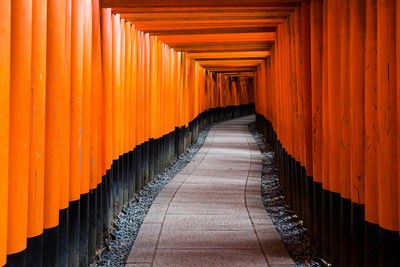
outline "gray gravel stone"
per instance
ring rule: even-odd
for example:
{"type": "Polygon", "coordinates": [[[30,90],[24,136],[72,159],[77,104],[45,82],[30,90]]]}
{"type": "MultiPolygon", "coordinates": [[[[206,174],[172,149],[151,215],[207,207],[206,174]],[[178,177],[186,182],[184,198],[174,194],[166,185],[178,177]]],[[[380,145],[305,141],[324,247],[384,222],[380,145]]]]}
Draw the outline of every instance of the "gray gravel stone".
{"type": "Polygon", "coordinates": [[[259,147],[262,155],[262,161],[263,165],[261,179],[261,193],[264,206],[284,244],[289,254],[295,262],[296,266],[321,266],[315,257],[316,255],[316,250],[310,243],[306,235],[307,229],[303,227],[302,222],[299,218],[290,208],[285,201],[282,188],[279,182],[278,171],[275,159],[275,153],[270,145],[266,141],[262,134],[257,131],[255,122],[249,123],[249,131],[251,132],[259,147]]]}

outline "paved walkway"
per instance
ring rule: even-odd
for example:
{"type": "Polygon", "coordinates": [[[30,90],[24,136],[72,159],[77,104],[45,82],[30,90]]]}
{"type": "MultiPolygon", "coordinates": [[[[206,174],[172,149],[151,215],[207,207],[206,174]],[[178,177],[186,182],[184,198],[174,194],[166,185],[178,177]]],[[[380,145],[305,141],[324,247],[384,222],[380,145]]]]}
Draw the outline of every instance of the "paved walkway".
{"type": "Polygon", "coordinates": [[[127,267],[142,266],[272,266],[276,267],[293,266],[293,262],[287,253],[272,223],[263,206],[260,193],[261,157],[258,147],[248,129],[248,124],[255,119],[254,115],[220,123],[211,128],[204,144],[190,163],[171,181],[165,187],[155,200],[142,225],[127,262],[127,267]]]}

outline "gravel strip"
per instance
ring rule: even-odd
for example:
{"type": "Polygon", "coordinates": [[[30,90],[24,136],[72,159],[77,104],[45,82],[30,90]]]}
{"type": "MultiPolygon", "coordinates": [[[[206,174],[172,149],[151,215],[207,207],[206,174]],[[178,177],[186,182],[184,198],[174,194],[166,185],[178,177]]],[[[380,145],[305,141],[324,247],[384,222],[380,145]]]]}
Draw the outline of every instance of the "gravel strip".
{"type": "Polygon", "coordinates": [[[290,208],[285,201],[282,188],[279,182],[277,166],[275,160],[275,153],[270,145],[266,141],[264,137],[257,131],[255,122],[249,123],[249,130],[259,146],[262,156],[262,162],[263,164],[261,180],[261,193],[264,206],[284,244],[290,256],[295,262],[296,266],[321,266],[315,259],[316,250],[310,243],[306,235],[306,228],[303,227],[302,222],[299,218],[290,208]]]}
{"type": "Polygon", "coordinates": [[[213,124],[199,132],[197,141],[183,154],[175,161],[169,165],[165,171],[157,176],[153,181],[149,183],[141,190],[137,196],[128,203],[117,216],[112,225],[110,233],[105,241],[105,247],[97,254],[97,261],[91,266],[125,266],[127,258],[135,241],[137,235],[145,217],[149,210],[154,200],[167,183],[173,179],[177,173],[178,173],[191,161],[203,144],[210,128],[213,124]]]}

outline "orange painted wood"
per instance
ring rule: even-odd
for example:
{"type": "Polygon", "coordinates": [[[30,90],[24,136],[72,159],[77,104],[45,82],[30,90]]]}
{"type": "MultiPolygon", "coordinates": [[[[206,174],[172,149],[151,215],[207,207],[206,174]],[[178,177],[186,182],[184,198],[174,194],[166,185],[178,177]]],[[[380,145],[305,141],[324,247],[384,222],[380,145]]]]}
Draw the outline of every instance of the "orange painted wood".
{"type": "Polygon", "coordinates": [[[150,120],[151,110],[150,79],[150,68],[151,66],[150,61],[151,63],[150,54],[150,38],[149,34],[146,33],[144,36],[144,48],[145,46],[144,52],[145,68],[144,79],[145,83],[144,85],[145,95],[144,93],[145,100],[144,121],[145,137],[144,141],[147,142],[150,137],[150,120]]]}
{"type": "Polygon", "coordinates": [[[262,0],[248,0],[244,5],[243,1],[237,0],[222,0],[218,1],[206,0],[196,0],[189,2],[182,0],[175,0],[171,1],[161,0],[163,1],[155,0],[150,0],[145,2],[138,0],[101,0],[100,4],[103,6],[143,7],[195,7],[240,7],[244,6],[253,7],[291,7],[299,5],[300,1],[298,0],[270,0],[266,1],[262,0]]]}
{"type": "Polygon", "coordinates": [[[134,12],[120,13],[122,18],[129,20],[136,21],[179,21],[183,20],[186,21],[195,20],[193,21],[202,20],[247,20],[270,19],[283,19],[290,14],[290,10],[271,9],[266,11],[262,10],[252,10],[252,12],[244,12],[240,10],[228,10],[227,13],[224,9],[217,12],[202,11],[190,12],[175,11],[163,12],[150,11],[134,12]]]}
{"type": "Polygon", "coordinates": [[[210,38],[215,34],[236,34],[243,33],[241,34],[256,33],[261,33],[274,32],[276,27],[239,27],[225,27],[202,29],[204,28],[181,29],[168,29],[144,30],[151,35],[163,36],[178,35],[209,35],[210,38]]]}
{"type": "Polygon", "coordinates": [[[29,134],[31,121],[31,101],[32,97],[31,84],[31,52],[32,30],[32,2],[24,0],[17,0],[11,2],[11,61],[10,84],[11,88],[10,93],[10,114],[9,159],[8,207],[8,216],[7,253],[10,254],[20,252],[26,248],[27,229],[28,217],[28,191],[29,169],[29,158],[30,138],[29,134]]]}
{"type": "Polygon", "coordinates": [[[312,98],[311,102],[312,110],[312,148],[313,170],[313,180],[320,183],[322,182],[322,1],[318,0],[312,0],[310,4],[310,41],[311,51],[310,55],[311,61],[311,88],[312,92],[311,94],[312,98]]]}
{"type": "Polygon", "coordinates": [[[113,157],[113,116],[113,104],[112,81],[112,22],[111,9],[101,9],[102,34],[102,62],[103,78],[104,118],[104,142],[103,144],[105,168],[107,170],[111,168],[113,157]]]}
{"type": "Polygon", "coordinates": [[[32,3],[32,64],[31,68],[32,108],[32,117],[30,133],[29,181],[28,190],[28,229],[27,237],[33,237],[39,235],[43,232],[43,214],[44,182],[45,142],[45,122],[46,108],[45,104],[46,88],[46,45],[47,11],[46,0],[36,1],[32,3]]]}
{"type": "Polygon", "coordinates": [[[70,157],[69,196],[71,202],[79,199],[81,194],[81,187],[84,184],[80,182],[84,179],[83,174],[83,149],[85,149],[83,146],[83,97],[83,45],[84,5],[83,1],[72,1],[71,41],[71,140],[70,157]]]}
{"type": "Polygon", "coordinates": [[[365,49],[364,51],[365,43],[364,31],[365,27],[365,2],[362,0],[353,0],[350,5],[350,11],[351,15],[350,22],[350,63],[350,70],[349,74],[350,78],[350,86],[351,116],[350,118],[352,127],[351,152],[351,198],[354,203],[365,204],[364,198],[365,164],[364,166],[365,142],[365,74],[364,63],[365,49]]]}
{"type": "Polygon", "coordinates": [[[70,142],[70,153],[69,200],[72,201],[79,200],[81,193],[85,193],[81,189],[83,186],[83,168],[84,170],[83,153],[84,148],[83,139],[83,66],[84,44],[84,5],[83,1],[72,1],[71,41],[71,99],[70,142]]]}
{"type": "MultiPolygon", "coordinates": [[[[66,94],[64,97],[68,97],[70,100],[71,90],[71,51],[72,53],[71,44],[71,27],[72,13],[72,0],[66,0],[65,17],[65,36],[64,59],[64,86],[66,94]]],[[[70,156],[69,150],[70,144],[70,101],[63,103],[65,104],[64,108],[68,115],[68,119],[63,122],[66,130],[67,130],[65,138],[69,141],[65,144],[68,148],[68,153],[63,163],[65,170],[63,175],[65,179],[60,180],[59,188],[63,190],[60,190],[60,209],[66,209],[69,205],[69,178],[70,156]]]]}
{"type": "Polygon", "coordinates": [[[379,223],[378,216],[378,189],[377,191],[378,175],[377,167],[378,159],[378,155],[377,151],[378,145],[378,134],[377,107],[377,56],[376,52],[377,46],[377,0],[368,0],[366,3],[366,12],[365,16],[366,20],[365,43],[365,61],[364,65],[365,73],[365,155],[364,153],[365,167],[365,219],[369,222],[377,224],[379,223]]]}
{"type": "Polygon", "coordinates": [[[0,1],[0,45],[2,48],[0,51],[0,129],[0,156],[2,159],[0,162],[0,174],[2,178],[0,181],[0,225],[4,225],[0,229],[0,265],[6,265],[7,241],[7,229],[8,213],[8,182],[9,176],[8,172],[9,166],[9,123],[10,101],[10,79],[11,27],[11,0],[0,1]]]}
{"type": "Polygon", "coordinates": [[[312,100],[311,77],[311,40],[310,33],[311,29],[310,14],[310,1],[305,1],[301,9],[302,43],[302,48],[301,52],[303,65],[301,69],[302,73],[303,88],[303,119],[302,123],[304,128],[304,138],[303,149],[305,154],[304,163],[306,170],[307,175],[312,177],[314,174],[313,170],[312,133],[312,100]]]}
{"type": "Polygon", "coordinates": [[[235,58],[239,59],[244,58],[248,59],[253,58],[259,59],[268,57],[271,53],[268,51],[255,51],[251,52],[216,52],[190,53],[187,54],[189,58],[194,58],[198,60],[201,59],[224,59],[226,58],[231,59],[235,58]]]}
{"type": "Polygon", "coordinates": [[[83,93],[82,98],[83,112],[82,121],[83,125],[82,130],[83,130],[82,143],[82,171],[81,190],[81,194],[88,193],[89,189],[93,189],[97,187],[97,181],[94,177],[90,175],[90,167],[92,159],[90,154],[91,146],[90,139],[91,141],[91,121],[92,117],[91,113],[92,91],[92,15],[92,0],[84,0],[83,9],[84,9],[83,26],[83,93]]]}
{"type": "Polygon", "coordinates": [[[96,184],[100,184],[102,181],[103,172],[101,166],[101,157],[103,153],[101,149],[101,144],[103,129],[101,125],[101,120],[102,116],[101,107],[102,103],[101,99],[101,95],[103,92],[103,82],[101,50],[101,28],[99,1],[97,0],[93,0],[92,3],[92,63],[91,90],[92,94],[91,111],[91,142],[90,140],[91,148],[91,169],[91,176],[96,184]]]}
{"type": "Polygon", "coordinates": [[[155,46],[155,41],[154,36],[150,36],[149,38],[150,50],[149,59],[150,63],[149,70],[149,96],[150,100],[149,133],[149,138],[154,138],[155,136],[156,118],[155,114],[156,110],[155,96],[156,92],[155,93],[156,86],[155,82],[156,68],[155,61],[156,57],[155,46]]]}
{"type": "Polygon", "coordinates": [[[131,118],[132,114],[131,110],[131,96],[132,86],[131,82],[132,78],[131,65],[132,67],[131,58],[132,60],[131,54],[132,50],[131,45],[131,25],[129,22],[125,22],[125,54],[126,52],[125,59],[125,100],[124,98],[126,111],[125,116],[125,130],[124,134],[125,138],[125,148],[126,152],[131,151],[131,118]]]}
{"type": "Polygon", "coordinates": [[[133,22],[138,29],[154,34],[161,33],[164,31],[179,31],[181,32],[187,30],[200,30],[217,31],[221,28],[232,28],[245,29],[251,27],[275,27],[279,24],[285,21],[282,19],[264,19],[262,20],[252,20],[245,22],[243,20],[217,21],[213,20],[209,21],[165,21],[161,24],[157,21],[135,21],[133,22]]]}
{"type": "MultiPolygon", "coordinates": [[[[327,0],[327,7],[327,56],[328,72],[327,76],[328,82],[328,104],[329,140],[328,138],[329,146],[329,166],[340,166],[340,148],[341,142],[340,137],[337,133],[341,131],[341,123],[340,114],[341,110],[340,105],[341,94],[340,55],[341,48],[340,37],[340,26],[341,9],[341,5],[340,1],[332,0],[327,0]]],[[[338,178],[340,174],[339,168],[329,168],[330,191],[337,193],[340,193],[340,181],[338,178]]]]}
{"type": "Polygon", "coordinates": [[[350,87],[350,77],[349,73],[350,69],[350,37],[350,2],[345,0],[341,0],[341,24],[340,40],[341,44],[340,49],[340,105],[340,124],[341,128],[340,136],[341,144],[339,152],[340,162],[339,169],[340,177],[339,175],[341,197],[347,199],[351,199],[351,175],[351,155],[353,143],[352,142],[351,107],[352,102],[350,98],[351,96],[352,87],[350,87]]]}
{"type": "MultiPolygon", "coordinates": [[[[69,88],[62,89],[65,83],[65,57],[66,1],[48,1],[47,10],[47,50],[46,73],[46,134],[45,138],[46,142],[45,147],[44,210],[44,229],[58,226],[60,194],[60,187],[61,181],[69,181],[68,163],[70,143],[70,92],[69,88]]],[[[69,192],[69,187],[63,187],[63,190],[69,192]]]]}
{"type": "Polygon", "coordinates": [[[243,42],[247,41],[252,42],[271,41],[275,41],[275,33],[271,32],[266,32],[264,33],[233,33],[227,34],[223,33],[219,34],[209,34],[175,35],[164,35],[158,36],[159,40],[167,44],[172,44],[199,43],[222,42],[243,42]]]}
{"type": "Polygon", "coordinates": [[[138,64],[137,55],[137,32],[133,24],[131,28],[132,38],[132,91],[132,140],[133,144],[132,145],[132,149],[138,144],[137,141],[137,130],[136,125],[138,116],[137,115],[137,71],[138,67],[137,62],[138,64]]]}
{"type": "MultiPolygon", "coordinates": [[[[400,135],[399,133],[400,131],[400,25],[400,1],[396,1],[396,52],[397,60],[396,65],[397,73],[397,77],[396,81],[397,85],[397,92],[396,90],[397,98],[397,126],[398,128],[397,137],[398,139],[400,135]]],[[[398,192],[399,199],[398,204],[398,208],[400,208],[400,193],[399,195],[400,189],[400,168],[398,167],[397,174],[398,192]]],[[[397,141],[398,148],[397,152],[397,156],[400,155],[400,143],[397,138],[397,141]]],[[[400,217],[398,218],[398,222],[400,225],[400,217]]],[[[399,160],[396,164],[399,166],[399,160]]],[[[400,212],[399,215],[400,216],[400,212]]]]}
{"type": "Polygon", "coordinates": [[[121,123],[121,69],[120,71],[121,65],[120,61],[121,55],[121,36],[120,19],[119,15],[112,15],[112,99],[113,133],[112,138],[113,146],[113,160],[117,160],[121,153],[120,139],[121,123]]]}
{"type": "Polygon", "coordinates": [[[397,183],[398,177],[396,160],[397,156],[396,99],[396,58],[394,57],[396,50],[395,42],[396,30],[396,1],[392,0],[377,0],[377,78],[377,112],[379,141],[378,142],[378,203],[379,225],[385,229],[397,231],[399,226],[398,223],[398,188],[397,183]]]}
{"type": "Polygon", "coordinates": [[[125,49],[125,36],[126,38],[125,31],[125,20],[121,18],[120,23],[121,39],[120,48],[121,46],[120,53],[120,85],[121,83],[120,92],[120,132],[118,133],[119,137],[118,136],[119,143],[121,150],[119,154],[122,155],[126,152],[127,152],[126,144],[125,127],[126,129],[125,118],[126,114],[125,97],[126,86],[125,81],[126,74],[125,65],[125,56],[126,58],[125,49]]]}
{"type": "Polygon", "coordinates": [[[323,1],[323,35],[322,52],[323,50],[322,59],[322,188],[326,190],[330,190],[329,167],[329,159],[330,155],[329,150],[329,128],[330,126],[328,122],[329,120],[328,113],[329,115],[328,102],[328,72],[330,69],[328,63],[328,56],[327,49],[328,51],[327,16],[327,1],[323,1]]]}

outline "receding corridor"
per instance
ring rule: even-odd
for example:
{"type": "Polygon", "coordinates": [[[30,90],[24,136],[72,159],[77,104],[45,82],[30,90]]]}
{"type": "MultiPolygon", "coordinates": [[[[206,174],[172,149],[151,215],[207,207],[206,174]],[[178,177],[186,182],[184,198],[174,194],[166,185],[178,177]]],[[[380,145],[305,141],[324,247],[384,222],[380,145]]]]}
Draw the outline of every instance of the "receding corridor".
{"type": "Polygon", "coordinates": [[[263,206],[260,193],[261,161],[261,155],[258,147],[248,129],[248,124],[256,119],[253,115],[220,123],[212,127],[203,146],[192,161],[169,183],[157,197],[144,221],[127,262],[127,266],[142,266],[148,264],[154,266],[293,266],[293,262],[288,255],[274,227],[263,206]]]}

